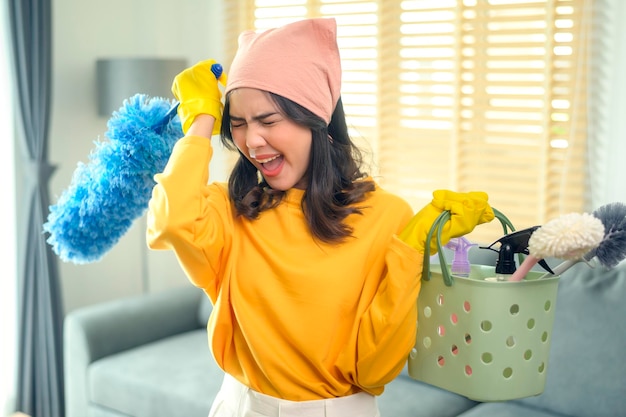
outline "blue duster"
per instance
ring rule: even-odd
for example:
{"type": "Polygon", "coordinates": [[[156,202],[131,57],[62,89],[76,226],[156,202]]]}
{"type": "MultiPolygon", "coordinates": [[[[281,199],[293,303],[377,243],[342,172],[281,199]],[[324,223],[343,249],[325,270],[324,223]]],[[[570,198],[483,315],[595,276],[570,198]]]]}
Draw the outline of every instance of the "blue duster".
{"type": "Polygon", "coordinates": [[[132,225],[133,221],[143,215],[147,208],[154,182],[153,176],[163,170],[177,140],[183,136],[180,121],[175,112],[175,102],[162,98],[151,98],[143,94],[138,94],[124,101],[123,105],[108,121],[104,140],[95,142],[95,147],[89,155],[88,163],[79,162],[69,186],[61,195],[56,204],[51,206],[44,231],[49,233],[48,242],[63,261],[83,264],[98,261],[113,247],[132,225]]]}

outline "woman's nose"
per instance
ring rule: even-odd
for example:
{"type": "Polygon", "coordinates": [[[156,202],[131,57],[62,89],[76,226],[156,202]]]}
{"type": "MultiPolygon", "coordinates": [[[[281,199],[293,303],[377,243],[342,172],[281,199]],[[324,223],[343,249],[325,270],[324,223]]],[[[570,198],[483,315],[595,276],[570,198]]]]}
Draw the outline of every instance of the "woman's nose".
{"type": "Polygon", "coordinates": [[[266,142],[263,136],[258,129],[252,127],[248,127],[246,134],[246,146],[250,149],[257,149],[265,145],[266,142]]]}

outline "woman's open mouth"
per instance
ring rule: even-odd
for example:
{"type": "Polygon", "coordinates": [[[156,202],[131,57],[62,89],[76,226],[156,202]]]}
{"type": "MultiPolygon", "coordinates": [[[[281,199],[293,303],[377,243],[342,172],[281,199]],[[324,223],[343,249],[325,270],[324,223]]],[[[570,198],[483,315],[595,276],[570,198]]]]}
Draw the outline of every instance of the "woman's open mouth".
{"type": "Polygon", "coordinates": [[[263,175],[271,177],[279,174],[283,166],[284,162],[284,157],[279,154],[278,155],[268,156],[261,155],[256,157],[256,161],[260,164],[260,168],[263,175]]]}

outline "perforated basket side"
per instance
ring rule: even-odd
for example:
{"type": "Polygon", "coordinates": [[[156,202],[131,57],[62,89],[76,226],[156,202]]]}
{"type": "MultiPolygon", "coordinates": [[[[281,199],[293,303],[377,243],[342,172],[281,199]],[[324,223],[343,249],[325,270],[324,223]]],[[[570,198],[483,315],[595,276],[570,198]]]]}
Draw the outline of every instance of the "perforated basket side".
{"type": "Polygon", "coordinates": [[[492,266],[472,266],[472,271],[469,278],[455,277],[454,286],[444,285],[440,269],[433,264],[431,280],[423,281],[418,303],[418,331],[415,345],[408,360],[409,375],[413,378],[448,390],[478,401],[500,401],[537,395],[544,390],[558,281],[559,277],[537,280],[541,273],[532,273],[522,282],[490,282],[483,279],[496,274],[492,266]]]}

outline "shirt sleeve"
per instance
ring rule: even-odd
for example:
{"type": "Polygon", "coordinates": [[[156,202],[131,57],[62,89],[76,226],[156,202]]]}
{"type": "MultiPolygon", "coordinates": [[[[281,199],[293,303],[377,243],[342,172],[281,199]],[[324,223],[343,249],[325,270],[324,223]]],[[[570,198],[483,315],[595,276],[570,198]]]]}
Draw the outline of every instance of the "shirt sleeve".
{"type": "Polygon", "coordinates": [[[227,190],[215,184],[208,185],[209,173],[209,165],[212,155],[211,141],[205,138],[192,136],[183,138],[176,143],[169,160],[163,172],[154,176],[156,182],[149,205],[147,217],[147,244],[152,249],[170,249],[174,251],[180,263],[193,284],[204,289],[211,299],[215,302],[219,288],[218,272],[221,267],[222,254],[229,235],[225,230],[232,223],[227,190]]]}
{"type": "Polygon", "coordinates": [[[381,394],[386,384],[390,382],[400,373],[415,342],[417,327],[417,298],[420,290],[423,256],[394,237],[386,257],[387,271],[381,280],[373,299],[361,318],[355,335],[356,357],[353,374],[348,376],[354,384],[375,395],[381,394]]]}

